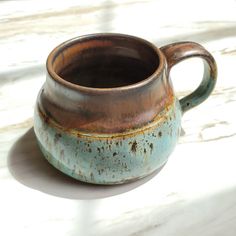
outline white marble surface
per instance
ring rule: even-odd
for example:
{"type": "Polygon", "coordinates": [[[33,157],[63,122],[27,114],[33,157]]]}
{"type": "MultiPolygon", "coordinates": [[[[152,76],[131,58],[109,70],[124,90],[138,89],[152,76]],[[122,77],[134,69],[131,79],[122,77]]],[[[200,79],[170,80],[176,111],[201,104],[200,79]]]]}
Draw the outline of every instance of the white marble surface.
{"type": "MultiPolygon", "coordinates": [[[[236,81],[235,77],[236,55],[236,1],[230,0],[221,1],[201,0],[197,1],[181,0],[177,1],[163,0],[137,1],[132,0],[80,1],[71,0],[65,1],[20,1],[0,1],[0,175],[0,235],[22,235],[93,236],[127,235],[196,236],[236,236],[236,156],[235,152],[236,138],[236,81]],[[160,46],[170,42],[185,40],[191,40],[203,44],[216,58],[219,71],[218,83],[211,97],[203,104],[189,112],[183,118],[184,134],[174,152],[161,172],[131,184],[112,187],[105,187],[82,184],[63,175],[48,164],[43,158],[37,146],[32,129],[32,118],[34,105],[38,91],[45,80],[44,69],[46,57],[51,49],[64,40],[80,35],[95,32],[116,32],[132,34],[145,38],[160,46]]],[[[202,66],[198,59],[175,66],[172,72],[173,82],[179,97],[187,94],[197,86],[201,78],[202,66]]]]}

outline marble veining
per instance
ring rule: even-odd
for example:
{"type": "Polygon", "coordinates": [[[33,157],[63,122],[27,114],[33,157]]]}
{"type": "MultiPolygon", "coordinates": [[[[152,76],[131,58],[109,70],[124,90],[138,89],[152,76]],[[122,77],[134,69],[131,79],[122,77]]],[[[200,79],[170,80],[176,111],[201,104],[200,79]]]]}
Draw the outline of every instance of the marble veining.
{"type": "MultiPolygon", "coordinates": [[[[0,235],[53,235],[62,236],[66,235],[101,236],[112,235],[147,236],[151,235],[174,236],[236,236],[236,160],[235,156],[236,128],[235,116],[236,98],[235,62],[236,58],[236,0],[191,2],[186,0],[174,1],[153,0],[147,1],[128,0],[80,1],[73,0],[63,1],[21,1],[0,1],[0,175],[0,210],[0,235]],[[214,56],[218,65],[219,73],[217,85],[212,95],[206,102],[185,114],[182,121],[182,135],[176,148],[168,162],[161,171],[136,182],[119,186],[95,186],[81,183],[64,175],[49,165],[40,152],[32,128],[33,122],[32,117],[37,94],[45,79],[45,61],[50,50],[63,41],[79,35],[103,31],[126,33],[142,37],[160,46],[176,41],[189,40],[203,44],[214,56]]],[[[202,74],[202,66],[198,59],[179,64],[173,69],[171,76],[178,98],[188,94],[199,84],[202,74]]]]}

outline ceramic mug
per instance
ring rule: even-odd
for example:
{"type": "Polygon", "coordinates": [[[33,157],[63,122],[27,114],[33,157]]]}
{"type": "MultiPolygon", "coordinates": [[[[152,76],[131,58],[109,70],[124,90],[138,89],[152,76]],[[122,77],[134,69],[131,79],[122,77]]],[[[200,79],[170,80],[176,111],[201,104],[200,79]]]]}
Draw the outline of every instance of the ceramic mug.
{"type": "Polygon", "coordinates": [[[138,179],[150,174],[164,165],[177,142],[181,128],[181,118],[183,113],[203,102],[211,93],[216,83],[217,69],[215,61],[211,54],[199,44],[192,42],[181,42],[170,44],[159,49],[148,41],[137,37],[120,34],[94,34],[75,38],[61,44],[50,53],[47,60],[47,72],[46,81],[39,93],[35,109],[34,122],[34,129],[40,147],[46,159],[55,167],[64,173],[76,179],[86,182],[97,184],[118,184],[138,179]],[[175,96],[169,74],[171,68],[179,62],[191,57],[199,57],[203,59],[205,67],[202,81],[198,88],[189,95],[179,100],[175,96]]]}

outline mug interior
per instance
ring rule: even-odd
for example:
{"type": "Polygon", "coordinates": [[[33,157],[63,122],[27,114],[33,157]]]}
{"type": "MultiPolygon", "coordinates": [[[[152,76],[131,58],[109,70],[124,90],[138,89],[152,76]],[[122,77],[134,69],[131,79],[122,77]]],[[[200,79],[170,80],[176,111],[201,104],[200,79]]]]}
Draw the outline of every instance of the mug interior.
{"type": "Polygon", "coordinates": [[[150,77],[157,69],[159,65],[159,57],[154,47],[146,41],[135,37],[124,35],[106,35],[100,34],[102,35],[96,35],[86,36],[75,39],[63,44],[54,50],[54,56],[52,60],[52,68],[54,72],[64,80],[74,84],[86,87],[99,88],[110,88],[126,86],[137,83],[150,77]]]}

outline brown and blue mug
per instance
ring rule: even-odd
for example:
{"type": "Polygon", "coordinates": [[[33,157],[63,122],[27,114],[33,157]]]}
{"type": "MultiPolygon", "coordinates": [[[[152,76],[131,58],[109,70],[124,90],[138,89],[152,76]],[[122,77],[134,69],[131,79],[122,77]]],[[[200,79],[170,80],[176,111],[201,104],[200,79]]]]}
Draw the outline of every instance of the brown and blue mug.
{"type": "Polygon", "coordinates": [[[72,39],[56,47],[50,54],[47,60],[47,72],[46,81],[39,93],[35,109],[34,122],[34,128],[39,145],[46,159],[55,167],[64,173],[76,179],[86,182],[97,184],[118,184],[138,179],[150,174],[164,165],[175,146],[180,135],[181,125],[181,118],[183,113],[204,101],[211,93],[216,83],[217,69],[215,61],[211,54],[199,44],[192,42],[181,42],[168,45],[159,49],[149,42],[137,37],[120,34],[93,34],[72,39]],[[199,57],[203,59],[205,67],[202,81],[198,88],[189,95],[179,100],[175,95],[169,75],[170,68],[179,62],[191,57],[199,57]]]}

